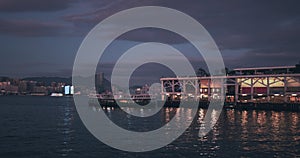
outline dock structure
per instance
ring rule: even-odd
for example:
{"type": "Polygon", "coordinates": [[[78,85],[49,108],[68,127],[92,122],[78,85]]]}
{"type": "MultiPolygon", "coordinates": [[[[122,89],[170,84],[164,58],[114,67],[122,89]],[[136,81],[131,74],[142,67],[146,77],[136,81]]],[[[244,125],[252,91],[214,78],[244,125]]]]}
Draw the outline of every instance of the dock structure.
{"type": "Polygon", "coordinates": [[[284,66],[280,67],[270,67],[248,68],[244,68],[234,69],[236,75],[218,76],[190,77],[184,77],[162,78],[160,79],[161,85],[161,96],[163,100],[166,99],[171,101],[182,100],[190,100],[209,101],[213,98],[221,97],[222,91],[225,90],[225,102],[237,104],[238,103],[300,103],[300,73],[295,73],[296,66],[284,66]],[[214,84],[212,81],[218,79],[223,80],[225,84],[214,84]]]}

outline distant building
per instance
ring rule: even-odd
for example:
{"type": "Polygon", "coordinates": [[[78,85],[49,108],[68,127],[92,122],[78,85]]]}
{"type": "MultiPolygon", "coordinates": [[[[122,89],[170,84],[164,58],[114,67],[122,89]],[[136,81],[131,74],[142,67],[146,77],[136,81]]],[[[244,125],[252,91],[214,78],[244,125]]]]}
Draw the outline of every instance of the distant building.
{"type": "Polygon", "coordinates": [[[95,78],[96,86],[103,86],[104,82],[104,73],[99,73],[95,75],[95,78]]]}
{"type": "Polygon", "coordinates": [[[0,89],[5,89],[9,84],[10,86],[10,82],[0,82],[0,89]]]}
{"type": "Polygon", "coordinates": [[[28,81],[27,86],[27,91],[30,92],[34,91],[34,87],[36,86],[37,82],[35,81],[28,81]]]}
{"type": "Polygon", "coordinates": [[[10,82],[0,82],[0,89],[2,94],[18,94],[18,87],[10,84],[12,83],[10,82]]]}
{"type": "Polygon", "coordinates": [[[27,92],[27,81],[20,81],[19,84],[18,88],[19,86],[19,93],[22,94],[26,94],[27,92]]]}
{"type": "Polygon", "coordinates": [[[64,94],[67,95],[74,95],[74,86],[72,86],[66,85],[68,86],[64,86],[64,94]]]}
{"type": "Polygon", "coordinates": [[[150,87],[146,84],[144,86],[140,87],[138,87],[134,88],[134,94],[148,94],[149,92],[150,87]]]}
{"type": "Polygon", "coordinates": [[[42,86],[34,86],[33,88],[33,92],[32,90],[31,95],[48,95],[48,91],[46,87],[42,86]]]}
{"type": "Polygon", "coordinates": [[[96,90],[98,93],[102,93],[106,90],[105,87],[104,83],[105,85],[104,80],[104,73],[99,73],[95,75],[95,82],[96,90]]]}

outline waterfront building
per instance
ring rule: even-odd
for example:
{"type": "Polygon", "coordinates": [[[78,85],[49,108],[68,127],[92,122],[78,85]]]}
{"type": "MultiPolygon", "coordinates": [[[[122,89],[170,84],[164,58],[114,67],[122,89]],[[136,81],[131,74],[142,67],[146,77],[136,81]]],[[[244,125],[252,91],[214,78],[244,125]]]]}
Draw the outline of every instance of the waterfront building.
{"type": "Polygon", "coordinates": [[[0,82],[0,88],[1,92],[0,93],[3,94],[7,94],[14,95],[18,94],[18,86],[12,85],[11,82],[7,81],[3,82],[0,82]]]}
{"type": "Polygon", "coordinates": [[[222,97],[221,94],[222,90],[226,95],[225,101],[235,103],[267,103],[271,102],[276,103],[291,103],[300,102],[300,73],[297,73],[297,66],[279,66],[277,67],[268,67],[246,68],[240,68],[234,69],[235,73],[234,75],[226,76],[185,77],[165,78],[161,78],[161,94],[162,98],[167,98],[167,100],[193,99],[197,100],[208,101],[214,98],[222,97]],[[224,87],[216,83],[212,83],[212,79],[224,80],[224,87]]]}
{"type": "Polygon", "coordinates": [[[32,90],[31,95],[40,96],[44,96],[48,95],[48,92],[47,87],[43,86],[34,86],[33,88],[33,92],[32,90]]]}

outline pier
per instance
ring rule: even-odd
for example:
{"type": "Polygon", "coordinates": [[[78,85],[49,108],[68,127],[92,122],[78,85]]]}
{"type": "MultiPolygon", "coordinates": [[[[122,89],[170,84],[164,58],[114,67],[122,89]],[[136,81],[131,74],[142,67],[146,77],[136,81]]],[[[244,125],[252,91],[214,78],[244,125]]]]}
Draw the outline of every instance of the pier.
{"type": "Polygon", "coordinates": [[[295,73],[296,66],[285,66],[281,67],[270,67],[248,68],[244,68],[234,69],[236,75],[218,76],[190,77],[160,78],[161,86],[161,98],[169,101],[192,100],[196,100],[202,103],[207,102],[214,98],[222,97],[222,94],[226,94],[224,99],[225,101],[225,105],[230,105],[241,108],[270,109],[285,109],[300,110],[300,73],[295,73]],[[217,84],[211,82],[217,79],[224,80],[224,84],[217,84]]]}

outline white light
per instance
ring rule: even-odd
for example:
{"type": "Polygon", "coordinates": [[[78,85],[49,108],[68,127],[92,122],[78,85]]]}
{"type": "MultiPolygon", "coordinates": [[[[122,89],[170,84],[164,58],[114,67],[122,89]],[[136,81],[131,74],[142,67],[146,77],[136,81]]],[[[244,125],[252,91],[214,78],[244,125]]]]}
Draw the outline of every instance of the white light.
{"type": "Polygon", "coordinates": [[[70,94],[70,86],[65,86],[64,89],[64,94],[66,95],[70,94]]]}
{"type": "Polygon", "coordinates": [[[242,96],[247,96],[247,94],[242,94],[242,96]]]}
{"type": "Polygon", "coordinates": [[[178,97],[180,94],[181,93],[177,93],[178,97]]]}
{"type": "Polygon", "coordinates": [[[292,94],[292,96],[296,97],[298,95],[296,94],[292,94]]]}
{"type": "Polygon", "coordinates": [[[74,92],[74,86],[71,86],[70,89],[70,94],[72,94],[73,96],[74,92]]]}
{"type": "Polygon", "coordinates": [[[279,94],[274,94],[274,96],[278,96],[277,97],[281,95],[279,94]]]}
{"type": "Polygon", "coordinates": [[[263,96],[263,94],[256,94],[259,96],[263,96]]]}

